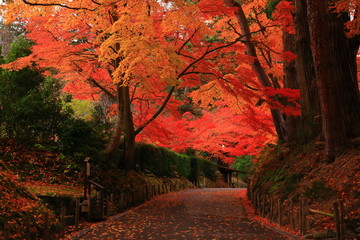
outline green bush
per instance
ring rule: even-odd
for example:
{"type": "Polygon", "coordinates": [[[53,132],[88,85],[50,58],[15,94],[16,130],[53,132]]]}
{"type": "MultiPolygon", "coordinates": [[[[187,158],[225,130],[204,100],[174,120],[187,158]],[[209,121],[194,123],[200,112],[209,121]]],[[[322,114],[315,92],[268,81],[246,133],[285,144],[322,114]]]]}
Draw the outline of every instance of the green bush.
{"type": "Polygon", "coordinates": [[[216,176],[217,166],[216,164],[201,158],[193,157],[188,156],[183,154],[179,154],[175,152],[162,147],[158,147],[148,144],[138,143],[136,146],[136,151],[135,155],[136,163],[140,168],[142,170],[148,170],[160,177],[166,176],[169,177],[175,177],[179,175],[187,178],[192,181],[198,180],[198,176],[202,175],[212,180],[216,180],[216,176]]]}
{"type": "Polygon", "coordinates": [[[191,157],[191,166],[190,164],[191,171],[189,179],[191,181],[197,181],[199,177],[199,176],[200,171],[199,173],[200,166],[199,168],[200,163],[201,162],[197,160],[199,159],[195,157],[191,157]]]}
{"type": "Polygon", "coordinates": [[[179,154],[167,149],[146,144],[138,143],[136,146],[135,156],[136,162],[142,170],[148,170],[160,177],[166,176],[170,177],[174,177],[178,174],[186,177],[190,177],[190,159],[188,156],[179,154]]]}
{"type": "Polygon", "coordinates": [[[91,157],[96,158],[105,147],[105,141],[101,137],[98,132],[93,129],[88,123],[83,120],[79,119],[70,118],[63,122],[61,130],[58,133],[59,140],[58,145],[60,151],[64,154],[73,157],[74,161],[81,164],[85,157],[91,157]]]}
{"type": "MultiPolygon", "coordinates": [[[[14,139],[20,143],[31,144],[46,150],[60,150],[63,154],[68,155],[76,162],[83,159],[87,156],[95,156],[104,149],[105,144],[104,140],[105,136],[104,131],[109,128],[103,124],[103,116],[93,110],[93,120],[87,122],[84,120],[76,118],[70,104],[71,100],[71,96],[61,92],[63,85],[59,80],[43,76],[41,71],[36,68],[36,66],[32,66],[18,71],[11,71],[0,69],[0,138],[7,139],[14,139]]],[[[10,51],[6,59],[0,59],[0,63],[5,63],[13,61],[18,58],[31,54],[30,50],[31,42],[23,38],[19,38],[18,41],[13,43],[10,51]]]]}
{"type": "MultiPolygon", "coordinates": [[[[0,120],[1,138],[11,138],[21,142],[49,143],[60,129],[63,121],[71,117],[72,113],[70,109],[63,108],[64,103],[70,99],[67,96],[61,93],[62,84],[58,80],[50,78],[44,77],[40,71],[30,67],[16,71],[0,70],[0,120]]],[[[31,43],[23,38],[19,38],[17,42],[12,43],[8,58],[2,61],[6,63],[29,54],[31,43]]]]}
{"type": "Polygon", "coordinates": [[[239,176],[243,181],[248,183],[250,180],[249,181],[249,177],[251,174],[251,170],[252,170],[254,165],[253,161],[254,157],[252,156],[237,156],[231,166],[231,168],[232,168],[246,172],[247,173],[239,173],[239,176]]]}
{"type": "Polygon", "coordinates": [[[203,172],[205,177],[213,181],[215,181],[217,179],[217,175],[216,173],[217,169],[218,169],[216,164],[215,163],[204,159],[198,158],[199,161],[202,160],[202,172],[203,172]]]}

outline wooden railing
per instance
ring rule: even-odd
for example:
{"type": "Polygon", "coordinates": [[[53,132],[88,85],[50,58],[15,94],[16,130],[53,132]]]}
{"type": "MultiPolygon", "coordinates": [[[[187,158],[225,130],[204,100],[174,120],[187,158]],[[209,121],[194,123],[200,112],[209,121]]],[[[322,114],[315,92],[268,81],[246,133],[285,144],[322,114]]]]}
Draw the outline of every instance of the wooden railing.
{"type": "Polygon", "coordinates": [[[283,226],[285,223],[284,218],[288,219],[286,223],[290,226],[291,230],[292,229],[299,232],[302,236],[308,233],[307,226],[307,218],[310,214],[333,218],[335,224],[336,230],[336,239],[341,240],[345,240],[344,208],[343,200],[338,200],[333,203],[333,213],[329,213],[321,210],[316,209],[307,203],[306,199],[303,197],[298,198],[298,206],[291,201],[281,201],[280,199],[276,199],[267,194],[262,194],[256,191],[252,191],[248,189],[248,198],[251,202],[257,214],[264,218],[268,218],[272,222],[276,222],[279,226],[283,226]]]}
{"type": "MultiPolygon", "coordinates": [[[[103,219],[118,212],[140,204],[153,198],[159,195],[194,188],[192,183],[179,180],[175,181],[157,184],[147,185],[137,189],[130,189],[114,194],[109,193],[105,187],[91,179],[90,170],[90,158],[86,158],[84,166],[84,174],[85,178],[84,182],[84,193],[83,197],[75,199],[70,206],[63,206],[57,210],[61,214],[56,218],[60,219],[60,224],[61,228],[59,233],[52,232],[50,224],[49,214],[45,212],[43,221],[44,225],[40,235],[42,236],[38,239],[50,240],[61,238],[64,236],[67,226],[72,224],[78,231],[80,219],[82,217],[89,220],[98,220],[103,219]]],[[[9,224],[4,223],[4,233],[0,234],[0,239],[8,239],[10,232],[9,224]]],[[[30,235],[30,231],[22,238],[27,240],[36,239],[30,235]]],[[[27,230],[31,227],[24,226],[27,230]]]]}

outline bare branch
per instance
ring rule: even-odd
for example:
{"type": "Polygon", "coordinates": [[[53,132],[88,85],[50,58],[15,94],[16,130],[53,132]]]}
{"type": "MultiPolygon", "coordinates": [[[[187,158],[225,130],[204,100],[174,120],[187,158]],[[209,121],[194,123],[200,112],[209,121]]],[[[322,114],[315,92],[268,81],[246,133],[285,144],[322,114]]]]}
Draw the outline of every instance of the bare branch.
{"type": "Polygon", "coordinates": [[[183,43],[183,44],[176,53],[179,54],[180,54],[181,50],[185,47],[186,44],[190,42],[190,41],[195,35],[198,30],[197,28],[192,35],[191,34],[190,38],[186,39],[188,40],[183,43]]]}
{"type": "Polygon", "coordinates": [[[116,97],[108,90],[100,84],[97,82],[99,81],[97,81],[91,77],[90,77],[87,79],[97,87],[101,89],[108,97],[114,101],[116,101],[116,97]]]}
{"type": "Polygon", "coordinates": [[[94,0],[90,0],[97,5],[102,5],[100,3],[94,0]]]}
{"type": "Polygon", "coordinates": [[[133,102],[134,98],[135,100],[135,95],[137,88],[139,84],[140,83],[136,83],[136,84],[133,91],[130,101],[131,102],[133,102]]]}
{"type": "Polygon", "coordinates": [[[236,44],[236,43],[241,41],[241,39],[240,37],[234,40],[234,41],[219,47],[214,48],[210,50],[209,49],[211,45],[209,45],[207,50],[202,56],[195,60],[186,67],[178,76],[178,78],[179,78],[185,75],[187,71],[197,63],[202,60],[209,54],[216,51],[230,46],[236,44]]]}
{"type": "MultiPolygon", "coordinates": [[[[103,86],[94,79],[95,78],[89,77],[87,80],[91,83],[93,84],[104,92],[108,97],[114,101],[116,101],[117,100],[115,95],[113,94],[103,86]]],[[[82,74],[82,69],[77,63],[73,61],[72,63],[77,67],[77,70],[76,71],[80,74],[82,74]]]]}
{"type": "Polygon", "coordinates": [[[176,87],[174,85],[170,90],[167,96],[162,104],[155,114],[147,121],[137,129],[135,131],[135,135],[137,135],[139,133],[149,124],[162,112],[169,101],[176,87]]]}
{"type": "Polygon", "coordinates": [[[36,3],[30,2],[27,0],[22,0],[24,3],[32,6],[57,6],[73,10],[81,10],[94,11],[97,9],[92,9],[81,7],[71,7],[63,4],[55,3],[36,3]]]}

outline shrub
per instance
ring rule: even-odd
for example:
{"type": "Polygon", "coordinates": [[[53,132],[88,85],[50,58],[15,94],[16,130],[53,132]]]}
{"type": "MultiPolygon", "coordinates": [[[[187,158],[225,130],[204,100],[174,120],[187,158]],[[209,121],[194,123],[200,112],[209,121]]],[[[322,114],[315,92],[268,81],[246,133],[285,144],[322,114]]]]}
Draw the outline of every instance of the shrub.
{"type": "Polygon", "coordinates": [[[138,143],[136,146],[136,151],[135,155],[136,163],[142,171],[148,170],[160,177],[166,176],[169,177],[175,177],[179,175],[183,176],[187,178],[192,181],[197,180],[200,174],[212,180],[216,180],[217,165],[211,162],[200,158],[194,157],[190,157],[186,155],[177,153],[168,149],[162,147],[158,147],[148,144],[138,143]]]}
{"type": "Polygon", "coordinates": [[[239,173],[239,176],[243,181],[248,183],[250,181],[249,178],[250,175],[254,165],[253,161],[254,157],[252,156],[239,156],[237,157],[236,157],[231,167],[232,168],[246,172],[247,173],[239,173]]]}

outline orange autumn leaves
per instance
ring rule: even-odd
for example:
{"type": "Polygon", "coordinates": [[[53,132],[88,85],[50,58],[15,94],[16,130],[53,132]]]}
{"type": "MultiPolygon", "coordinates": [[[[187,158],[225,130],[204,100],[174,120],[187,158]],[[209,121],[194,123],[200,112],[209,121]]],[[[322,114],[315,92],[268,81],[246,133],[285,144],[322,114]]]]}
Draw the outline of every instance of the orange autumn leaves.
{"type": "MultiPolygon", "coordinates": [[[[267,92],[259,86],[256,76],[249,66],[253,60],[244,53],[244,46],[239,39],[234,16],[234,9],[225,6],[222,1],[201,1],[198,5],[183,1],[115,1],[111,0],[97,1],[74,1],[70,2],[43,0],[23,1],[14,1],[3,6],[5,18],[8,22],[15,21],[24,22],[28,38],[34,42],[31,55],[5,66],[9,68],[20,68],[35,62],[37,66],[66,81],[65,90],[82,99],[101,99],[104,94],[116,96],[116,85],[129,85],[132,96],[132,107],[135,126],[139,126],[148,120],[159,107],[170,86],[175,86],[179,89],[190,88],[187,96],[195,106],[205,112],[204,117],[189,118],[184,122],[185,116],[180,116],[177,110],[179,105],[183,104],[181,98],[172,98],[168,104],[155,129],[161,133],[149,133],[144,130],[137,139],[178,147],[180,142],[187,142],[186,146],[207,149],[224,149],[234,148],[233,153],[248,152],[241,149],[257,149],[265,143],[273,140],[273,128],[266,105],[255,107],[258,100],[267,98],[267,92]],[[202,85],[217,82],[216,87],[219,93],[216,97],[204,93],[202,85]],[[223,114],[225,119],[234,119],[231,130],[226,132],[221,130],[227,123],[215,116],[223,114]],[[169,128],[169,119],[178,123],[172,125],[194,125],[195,119],[198,126],[205,126],[202,130],[198,127],[169,128]],[[199,103],[196,96],[202,96],[202,102],[208,101],[212,102],[212,108],[199,103]],[[175,133],[184,138],[167,144],[175,133]],[[193,134],[195,140],[185,139],[193,134]],[[213,122],[209,125],[208,114],[213,122]],[[213,143],[212,147],[208,146],[209,142],[213,143]],[[262,136],[255,141],[257,135],[262,136]]],[[[253,1],[243,5],[247,15],[255,17],[250,26],[254,33],[252,39],[257,45],[261,61],[266,67],[267,73],[279,79],[281,85],[283,59],[294,60],[291,54],[282,54],[282,45],[278,40],[282,30],[279,22],[285,22],[289,25],[289,18],[268,19],[263,11],[267,1],[253,1]]],[[[287,4],[278,12],[288,14],[291,10],[287,4]]],[[[296,113],[295,108],[290,113],[296,113]]]]}

